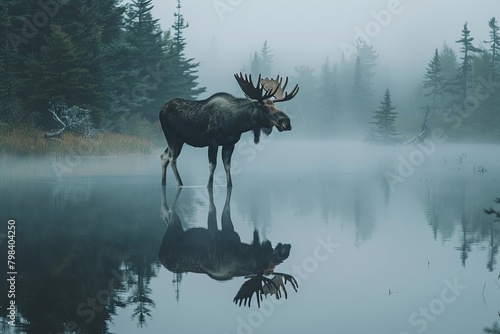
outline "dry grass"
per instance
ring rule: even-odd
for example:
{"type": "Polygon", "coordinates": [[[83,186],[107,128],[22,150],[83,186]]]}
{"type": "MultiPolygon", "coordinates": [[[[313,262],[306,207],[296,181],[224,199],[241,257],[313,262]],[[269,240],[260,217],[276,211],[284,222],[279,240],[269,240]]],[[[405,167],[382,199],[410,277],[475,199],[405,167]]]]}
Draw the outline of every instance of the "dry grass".
{"type": "Polygon", "coordinates": [[[4,125],[0,127],[0,155],[7,155],[29,156],[58,155],[72,155],[85,156],[89,155],[100,156],[114,156],[136,154],[146,154],[151,153],[153,146],[148,140],[131,136],[112,133],[106,133],[100,134],[91,140],[86,139],[81,135],[73,133],[66,133],[57,139],[46,139],[43,132],[39,130],[33,130],[24,128],[10,127],[4,125]]]}

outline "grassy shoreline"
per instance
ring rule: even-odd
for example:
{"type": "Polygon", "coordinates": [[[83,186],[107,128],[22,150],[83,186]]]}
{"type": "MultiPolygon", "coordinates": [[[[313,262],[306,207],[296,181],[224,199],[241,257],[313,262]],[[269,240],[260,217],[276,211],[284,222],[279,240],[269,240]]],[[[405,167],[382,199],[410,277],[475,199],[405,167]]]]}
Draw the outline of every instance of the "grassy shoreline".
{"type": "Polygon", "coordinates": [[[90,140],[79,134],[69,132],[63,134],[58,138],[45,138],[43,131],[35,129],[28,129],[20,127],[2,127],[0,130],[0,156],[45,156],[49,155],[106,156],[145,154],[153,153],[154,145],[149,140],[132,136],[114,133],[100,133],[90,140]]]}

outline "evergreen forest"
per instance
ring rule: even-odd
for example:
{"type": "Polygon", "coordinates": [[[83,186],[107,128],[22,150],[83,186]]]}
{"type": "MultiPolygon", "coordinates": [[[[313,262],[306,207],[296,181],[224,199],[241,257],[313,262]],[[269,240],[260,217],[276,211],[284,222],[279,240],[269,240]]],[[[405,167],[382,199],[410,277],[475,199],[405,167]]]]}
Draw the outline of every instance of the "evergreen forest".
{"type": "MultiPolygon", "coordinates": [[[[83,153],[89,152],[85,142],[100,135],[101,141],[113,143],[113,152],[126,153],[128,149],[147,152],[154,146],[163,146],[164,140],[158,121],[158,111],[171,98],[197,99],[208,89],[199,84],[198,72],[202,65],[193,54],[186,54],[185,29],[189,29],[189,24],[183,13],[181,1],[172,2],[171,28],[162,31],[158,18],[152,17],[153,0],[133,0],[125,3],[118,0],[91,1],[87,0],[49,0],[36,2],[24,0],[4,0],[0,6],[0,134],[3,140],[2,153],[42,154],[52,152],[47,143],[56,138],[59,153],[66,153],[60,142],[79,142],[83,153]]],[[[428,66],[421,69],[421,81],[410,97],[391,96],[391,87],[376,85],[378,60],[382,57],[373,46],[361,42],[356,47],[355,55],[332,62],[327,56],[323,64],[298,64],[289,77],[301,87],[300,93],[286,110],[300,125],[295,127],[297,135],[364,139],[371,143],[399,144],[422,140],[433,127],[451,128],[450,139],[497,143],[500,138],[499,121],[500,36],[498,20],[493,17],[488,21],[489,35],[476,39],[465,22],[455,41],[449,41],[430,52],[428,66]],[[404,105],[392,102],[406,98],[404,105]]],[[[276,69],[271,42],[264,40],[261,48],[254,51],[248,49],[249,59],[233,71],[266,76],[284,75],[276,69]]],[[[93,143],[89,146],[94,154],[106,154],[106,150],[93,143]]],[[[210,87],[210,91],[217,91],[218,87],[210,87]]]]}

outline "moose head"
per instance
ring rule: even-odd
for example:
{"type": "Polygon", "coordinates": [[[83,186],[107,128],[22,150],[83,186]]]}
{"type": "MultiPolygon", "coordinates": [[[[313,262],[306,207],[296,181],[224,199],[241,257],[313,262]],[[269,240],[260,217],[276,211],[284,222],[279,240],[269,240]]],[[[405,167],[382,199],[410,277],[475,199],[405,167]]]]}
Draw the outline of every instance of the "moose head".
{"type": "Polygon", "coordinates": [[[234,76],[240,87],[247,97],[253,101],[256,107],[261,113],[261,117],[266,120],[268,132],[275,126],[280,131],[288,131],[292,129],[290,119],[286,114],[275,106],[275,103],[288,101],[295,97],[299,90],[298,83],[293,89],[289,95],[285,90],[288,83],[288,76],[285,80],[283,87],[282,88],[283,78],[278,75],[275,79],[270,79],[268,78],[262,79],[260,73],[257,81],[257,85],[255,87],[250,74],[249,76],[241,74],[234,74],[234,76]]]}

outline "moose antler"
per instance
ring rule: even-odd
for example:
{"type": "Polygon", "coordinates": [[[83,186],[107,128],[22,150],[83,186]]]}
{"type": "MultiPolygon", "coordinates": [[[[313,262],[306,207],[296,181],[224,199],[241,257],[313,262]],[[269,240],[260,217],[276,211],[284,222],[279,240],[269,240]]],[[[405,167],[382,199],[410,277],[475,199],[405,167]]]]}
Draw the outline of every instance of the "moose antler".
{"type": "Polygon", "coordinates": [[[281,298],[283,292],[285,299],[287,299],[287,292],[285,287],[286,283],[290,283],[295,291],[297,293],[298,284],[295,278],[288,274],[272,272],[274,275],[273,280],[263,276],[263,272],[254,276],[243,284],[235,297],[234,296],[233,302],[239,306],[243,303],[244,306],[250,306],[254,292],[256,295],[258,307],[260,307],[260,302],[263,298],[263,296],[270,295],[275,295],[277,299],[281,298]]]}
{"type": "Polygon", "coordinates": [[[236,296],[234,297],[233,302],[241,307],[242,301],[244,306],[250,306],[254,293],[256,294],[257,302],[259,308],[260,306],[260,302],[265,294],[264,289],[271,291],[278,290],[276,283],[272,280],[266,277],[265,278],[261,272],[244,283],[239,290],[236,296]]]}
{"type": "Polygon", "coordinates": [[[266,93],[264,95],[264,87],[258,83],[262,82],[261,81],[261,75],[259,75],[257,82],[257,86],[254,86],[253,81],[252,83],[251,75],[243,75],[240,71],[240,74],[234,74],[235,78],[243,92],[251,99],[257,100],[261,103],[270,98],[274,95],[279,87],[277,87],[273,90],[266,90],[266,93]]]}
{"type": "Polygon", "coordinates": [[[272,280],[277,288],[275,290],[273,285],[270,289],[269,286],[264,286],[263,291],[264,289],[264,295],[270,294],[271,295],[275,295],[277,299],[281,299],[281,289],[282,289],[286,300],[287,298],[287,292],[285,286],[288,281],[292,286],[296,293],[297,292],[298,286],[296,279],[292,276],[288,274],[280,273],[273,272],[274,276],[272,280]]]}
{"type": "Polygon", "coordinates": [[[298,84],[294,87],[290,94],[284,91],[288,83],[288,77],[286,77],[283,87],[281,87],[282,82],[283,78],[278,75],[276,79],[271,79],[267,78],[259,80],[259,84],[265,89],[268,94],[272,92],[272,94],[275,98],[273,102],[282,102],[290,100],[299,92],[299,88],[298,84]]]}

